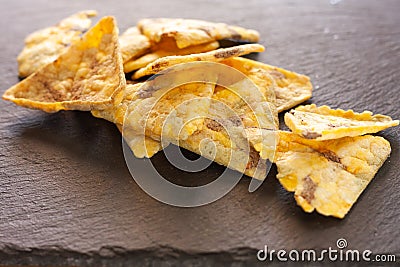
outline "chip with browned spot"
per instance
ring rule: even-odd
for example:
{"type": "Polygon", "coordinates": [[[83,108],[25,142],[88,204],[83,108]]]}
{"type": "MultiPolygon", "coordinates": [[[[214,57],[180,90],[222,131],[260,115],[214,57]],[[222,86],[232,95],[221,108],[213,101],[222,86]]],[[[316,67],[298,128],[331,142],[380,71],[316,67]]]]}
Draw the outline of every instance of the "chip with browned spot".
{"type": "Polygon", "coordinates": [[[246,29],[241,27],[228,25],[224,23],[216,23],[199,20],[187,19],[159,18],[155,18],[153,19],[143,19],[138,22],[138,26],[142,32],[144,34],[155,43],[161,42],[167,39],[173,39],[179,48],[184,48],[189,46],[201,44],[224,39],[233,39],[241,41],[255,42],[259,42],[259,34],[256,30],[246,29]]]}
{"type": "Polygon", "coordinates": [[[93,10],[88,10],[79,12],[68,17],[59,22],[57,25],[38,30],[26,37],[25,41],[25,45],[23,49],[17,57],[20,77],[26,77],[33,73],[45,65],[55,60],[59,56],[64,53],[70,44],[79,40],[81,35],[88,30],[91,24],[91,17],[96,16],[97,12],[93,10]]]}
{"type": "Polygon", "coordinates": [[[178,64],[200,61],[204,61],[219,62],[223,60],[231,57],[235,57],[248,54],[255,52],[263,52],[265,48],[261,45],[257,44],[248,44],[227,48],[222,48],[215,50],[203,53],[186,55],[180,56],[169,56],[161,58],[136,71],[132,77],[134,79],[138,79],[144,76],[155,74],[165,69],[178,64]]]}
{"type": "MultiPolygon", "coordinates": [[[[294,133],[281,131],[275,133],[262,130],[265,137],[277,135],[279,140],[274,157],[278,170],[277,177],[285,189],[291,192],[295,192],[295,198],[298,205],[302,207],[304,211],[309,212],[316,211],[326,216],[331,216],[342,218],[346,215],[378,171],[389,155],[391,150],[389,142],[381,137],[368,135],[352,137],[344,137],[339,139],[320,141],[306,139],[294,133]]],[[[253,142],[259,140],[260,130],[258,130],[257,135],[251,137],[253,142]]],[[[269,152],[268,148],[263,147],[264,151],[269,152]]],[[[271,156],[270,152],[263,155],[271,156]]],[[[260,146],[254,147],[260,151],[260,146]]]]}
{"type": "Polygon", "coordinates": [[[352,110],[332,109],[327,106],[322,106],[318,107],[314,104],[301,106],[285,114],[285,123],[292,131],[308,139],[322,140],[335,139],[347,136],[357,136],[369,133],[375,133],[390,127],[399,125],[399,120],[393,120],[388,116],[378,114],[374,115],[369,111],[365,111],[361,113],[357,113],[352,110]]]}
{"type": "Polygon", "coordinates": [[[147,65],[160,58],[170,56],[184,55],[195,54],[209,51],[217,49],[219,47],[219,43],[215,41],[209,43],[192,46],[180,49],[175,46],[177,45],[167,45],[163,43],[159,44],[153,48],[152,47],[152,52],[147,53],[140,57],[134,58],[130,60],[124,64],[124,71],[127,73],[147,66],[147,65]]]}
{"type": "Polygon", "coordinates": [[[104,109],[111,106],[120,101],[117,97],[126,84],[120,51],[119,52],[118,29],[114,17],[104,17],[78,41],[74,43],[59,57],[53,62],[45,66],[35,73],[6,91],[3,96],[4,99],[11,101],[18,105],[30,108],[39,109],[48,112],[55,112],[61,110],[81,110],[85,111],[95,109],[104,109]]]}
{"type": "Polygon", "coordinates": [[[309,99],[312,95],[312,85],[309,77],[290,71],[263,63],[245,58],[237,57],[232,57],[221,62],[237,69],[249,76],[258,86],[263,87],[266,80],[268,83],[272,79],[275,84],[274,88],[275,98],[276,98],[275,103],[277,111],[281,112],[297,105],[309,99]]]}

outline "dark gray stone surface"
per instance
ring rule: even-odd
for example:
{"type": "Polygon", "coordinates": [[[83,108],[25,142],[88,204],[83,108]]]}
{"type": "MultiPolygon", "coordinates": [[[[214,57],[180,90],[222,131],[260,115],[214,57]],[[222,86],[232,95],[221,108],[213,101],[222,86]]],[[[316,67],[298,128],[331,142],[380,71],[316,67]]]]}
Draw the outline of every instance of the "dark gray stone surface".
{"type": "MultiPolygon", "coordinates": [[[[256,251],[266,245],[273,249],[297,249],[334,247],[338,238],[346,238],[351,249],[369,249],[376,253],[400,253],[400,213],[399,128],[393,128],[378,134],[389,140],[392,146],[392,154],[344,220],[329,218],[316,214],[306,214],[296,205],[292,194],[284,191],[275,178],[276,171],[273,167],[266,182],[254,194],[247,191],[249,179],[245,178],[227,195],[215,203],[197,208],[176,208],[158,202],[144,193],[131,178],[124,161],[120,135],[114,125],[83,112],[62,112],[51,114],[25,109],[0,100],[0,265],[120,266],[125,265],[145,266],[198,265],[253,265],[257,263],[256,251]]],[[[310,76],[316,89],[310,102],[359,111],[368,110],[400,118],[399,100],[400,64],[400,1],[354,1],[344,0],[333,6],[329,1],[160,1],[72,1],[2,1],[0,15],[0,94],[18,81],[16,57],[22,47],[24,37],[32,31],[53,24],[70,14],[83,9],[97,9],[101,15],[115,15],[122,31],[142,17],[174,17],[197,18],[231,23],[258,29],[268,52],[259,55],[258,60],[290,69],[310,76]]],[[[174,178],[182,175],[170,166],[161,154],[154,158],[162,170],[174,178]]],[[[196,179],[203,179],[222,169],[214,164],[206,173],[197,174],[196,179]]]]}

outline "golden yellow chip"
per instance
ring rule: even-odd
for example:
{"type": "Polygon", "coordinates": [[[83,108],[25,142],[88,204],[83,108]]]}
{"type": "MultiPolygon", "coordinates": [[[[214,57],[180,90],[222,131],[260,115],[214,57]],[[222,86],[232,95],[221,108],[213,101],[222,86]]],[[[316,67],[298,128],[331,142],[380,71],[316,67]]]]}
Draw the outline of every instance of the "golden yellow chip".
{"type": "Polygon", "coordinates": [[[74,42],[79,40],[81,35],[90,27],[91,23],[90,17],[96,16],[97,15],[96,11],[90,10],[86,11],[82,11],[60,21],[57,25],[40,30],[37,31],[29,35],[25,40],[25,46],[17,58],[19,67],[19,77],[26,77],[38,70],[41,67],[53,61],[66,50],[69,45],[74,42]]]}
{"type": "Polygon", "coordinates": [[[365,111],[362,113],[357,113],[352,110],[332,109],[327,106],[318,107],[314,104],[301,106],[285,114],[285,123],[292,131],[308,139],[322,140],[335,139],[347,136],[357,136],[369,133],[374,133],[399,124],[398,120],[392,120],[389,116],[379,115],[381,114],[374,115],[369,111],[365,111]]]}
{"type": "Polygon", "coordinates": [[[308,140],[289,132],[279,132],[279,142],[276,154],[276,163],[278,170],[277,178],[286,190],[294,192],[297,203],[306,213],[315,210],[323,215],[343,218],[372,179],[389,155],[391,150],[389,142],[383,138],[369,135],[353,137],[345,137],[338,139],[323,141],[308,140]]]}
{"type": "MultiPolygon", "coordinates": [[[[272,77],[276,85],[274,89],[276,100],[275,104],[278,112],[281,112],[299,104],[310,98],[312,94],[312,85],[309,77],[280,68],[245,58],[237,57],[233,57],[220,62],[231,66],[241,71],[247,75],[257,84],[262,86],[263,76],[267,76],[272,77]]],[[[270,81],[270,78],[266,79],[270,81]]]]}
{"type": "Polygon", "coordinates": [[[209,51],[217,49],[219,46],[219,42],[211,42],[209,43],[203,44],[187,47],[182,49],[178,49],[175,44],[175,47],[164,47],[160,45],[153,49],[153,52],[144,55],[138,58],[130,60],[124,64],[124,69],[125,73],[126,73],[145,67],[149,64],[158,59],[163,57],[170,56],[184,55],[195,54],[209,51]]]}
{"type": "Polygon", "coordinates": [[[118,40],[118,29],[114,17],[104,17],[93,27],[78,41],[71,45],[64,54],[59,57],[53,62],[43,67],[35,73],[6,91],[2,97],[6,100],[10,100],[18,105],[30,108],[39,109],[48,112],[55,112],[61,110],[81,110],[85,111],[95,109],[104,109],[121,100],[117,98],[120,92],[125,86],[125,79],[118,40]]]}
{"type": "Polygon", "coordinates": [[[123,96],[121,102],[109,108],[101,110],[92,110],[91,113],[96,117],[105,119],[116,124],[117,127],[127,142],[127,143],[136,157],[141,158],[145,157],[150,158],[155,154],[162,149],[161,143],[157,141],[143,135],[138,134],[127,128],[123,129],[123,123],[126,111],[133,100],[137,99],[137,92],[144,83],[140,83],[134,84],[131,83],[126,85],[125,90],[121,91],[119,94],[123,96]]]}
{"type": "MultiPolygon", "coordinates": [[[[274,130],[278,128],[278,120],[276,111],[274,107],[274,96],[273,91],[274,85],[271,81],[265,83],[263,87],[258,86],[252,83],[251,79],[242,79],[226,88],[221,86],[215,88],[208,116],[204,121],[204,126],[198,131],[191,135],[185,140],[179,140],[179,145],[187,149],[199,154],[220,164],[243,173],[251,177],[262,180],[266,175],[267,166],[266,161],[261,158],[259,154],[249,142],[244,133],[247,129],[267,129],[274,130]]],[[[265,139],[263,143],[270,146],[274,147],[276,143],[269,143],[270,140],[265,139]]],[[[269,79],[267,75],[263,78],[269,79]]]]}
{"type": "Polygon", "coordinates": [[[139,69],[132,77],[134,79],[138,79],[144,76],[151,75],[159,72],[165,69],[178,64],[185,63],[200,61],[204,61],[219,62],[223,60],[231,57],[235,57],[255,52],[263,52],[265,48],[261,45],[257,44],[248,44],[227,48],[223,48],[203,53],[195,54],[180,56],[170,56],[161,58],[148,65],[144,68],[139,69]]]}
{"type": "Polygon", "coordinates": [[[137,94],[137,99],[132,101],[126,118],[124,123],[124,127],[128,127],[139,134],[143,134],[156,140],[161,140],[161,136],[169,141],[180,139],[185,139],[201,127],[203,120],[209,109],[209,104],[215,85],[204,83],[189,83],[171,89],[167,88],[156,90],[151,86],[147,87],[143,86],[137,94]]]}
{"type": "Polygon", "coordinates": [[[150,40],[144,35],[142,35],[137,27],[130,27],[125,32],[120,35],[119,39],[121,50],[123,62],[127,62],[133,58],[135,58],[144,54],[150,49],[151,45],[150,40]]]}
{"type": "Polygon", "coordinates": [[[117,127],[122,134],[123,132],[124,138],[128,143],[128,145],[134,154],[136,158],[150,158],[153,156],[158,152],[162,150],[162,146],[160,142],[152,139],[143,135],[139,135],[127,129],[123,130],[123,126],[117,123],[117,127]]]}
{"type": "Polygon", "coordinates": [[[127,110],[132,101],[137,100],[137,93],[141,87],[145,83],[139,83],[133,84],[129,83],[131,84],[127,84],[125,88],[119,92],[118,99],[122,99],[121,102],[115,104],[105,109],[98,110],[96,109],[91,110],[92,115],[96,117],[105,119],[118,125],[123,125],[124,117],[127,110]]]}
{"type": "Polygon", "coordinates": [[[231,26],[223,23],[214,23],[205,21],[188,19],[155,18],[157,19],[143,19],[138,22],[138,26],[142,32],[144,34],[155,43],[171,38],[176,42],[178,48],[182,48],[223,39],[232,39],[253,42],[258,42],[259,38],[259,34],[257,31],[235,26],[231,26]]]}

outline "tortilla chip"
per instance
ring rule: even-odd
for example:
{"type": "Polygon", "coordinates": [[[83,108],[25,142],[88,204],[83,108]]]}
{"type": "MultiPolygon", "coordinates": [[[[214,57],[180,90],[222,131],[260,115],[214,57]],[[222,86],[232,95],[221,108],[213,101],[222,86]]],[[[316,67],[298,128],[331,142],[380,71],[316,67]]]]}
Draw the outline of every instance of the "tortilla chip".
{"type": "MultiPolygon", "coordinates": [[[[266,178],[267,162],[261,158],[258,153],[243,134],[246,129],[256,127],[260,129],[265,129],[276,130],[278,126],[277,112],[274,112],[273,83],[270,82],[268,86],[258,87],[249,79],[244,79],[231,85],[227,88],[219,86],[215,88],[208,116],[204,123],[203,127],[185,140],[179,140],[179,145],[185,148],[201,155],[220,164],[245,174],[251,177],[262,180],[266,178]]],[[[276,146],[271,143],[270,146],[276,146]]]]}
{"type": "Polygon", "coordinates": [[[311,212],[315,209],[320,214],[341,218],[345,216],[380,168],[391,152],[390,143],[383,138],[369,135],[353,137],[345,137],[338,139],[323,141],[308,140],[289,132],[279,132],[280,139],[276,155],[276,163],[278,170],[277,178],[286,190],[294,192],[297,203],[305,212],[311,212]]]}
{"type": "Polygon", "coordinates": [[[25,40],[25,46],[17,58],[19,67],[19,77],[26,77],[33,73],[42,67],[55,60],[60,55],[65,52],[69,45],[74,42],[79,40],[81,35],[90,27],[91,23],[90,17],[96,16],[98,12],[92,10],[82,11],[64,19],[54,26],[39,30],[29,35],[25,40]]]}
{"type": "Polygon", "coordinates": [[[184,55],[195,54],[209,51],[217,49],[219,46],[219,42],[212,42],[203,44],[187,47],[182,49],[178,49],[175,44],[175,47],[169,47],[157,46],[157,48],[153,49],[153,52],[144,55],[138,58],[130,60],[124,64],[124,69],[125,73],[126,73],[145,67],[149,64],[158,59],[163,57],[170,56],[184,55]]]}
{"type": "MultiPolygon", "coordinates": [[[[266,76],[272,77],[276,85],[274,89],[276,100],[275,104],[278,112],[281,112],[297,105],[309,99],[312,94],[312,85],[309,77],[280,68],[245,58],[237,57],[233,57],[220,62],[222,63],[238,69],[247,75],[258,85],[262,88],[263,77],[266,76]]],[[[269,78],[265,80],[271,80],[269,78]]]]}
{"type": "Polygon", "coordinates": [[[4,93],[3,99],[12,101],[18,105],[30,108],[39,109],[48,112],[55,112],[61,110],[81,110],[85,111],[95,109],[103,109],[111,106],[116,102],[121,101],[117,97],[122,89],[125,87],[125,77],[123,71],[122,61],[119,49],[118,36],[118,30],[114,17],[104,17],[78,41],[71,45],[65,53],[60,56],[57,60],[45,66],[32,75],[9,89],[4,93]]]}
{"type": "Polygon", "coordinates": [[[219,49],[208,52],[196,54],[187,55],[183,56],[170,56],[161,58],[148,65],[144,68],[138,70],[132,77],[134,79],[138,79],[144,76],[151,75],[159,72],[170,67],[178,64],[185,63],[200,61],[204,61],[219,62],[223,60],[231,57],[235,57],[255,52],[263,52],[265,48],[261,45],[257,44],[248,44],[227,48],[219,49]]]}
{"type": "Polygon", "coordinates": [[[389,116],[379,115],[381,114],[374,115],[369,111],[365,111],[362,113],[357,113],[352,110],[332,109],[327,106],[318,107],[314,104],[311,105],[301,106],[285,114],[285,123],[292,131],[308,139],[322,140],[335,139],[347,136],[357,136],[369,133],[374,133],[399,124],[398,120],[392,120],[389,116]]]}
{"type": "MultiPolygon", "coordinates": [[[[163,149],[161,143],[158,141],[152,139],[143,135],[138,135],[129,130],[125,130],[124,133],[124,138],[128,143],[128,145],[134,154],[136,158],[150,158],[163,149]]],[[[123,127],[121,124],[117,124],[117,127],[121,133],[122,135],[123,131],[123,127]]]]}
{"type": "Polygon", "coordinates": [[[95,109],[91,110],[92,115],[98,118],[102,118],[114,123],[117,125],[123,125],[125,114],[131,102],[137,99],[137,93],[141,87],[145,83],[137,83],[135,84],[127,84],[125,88],[119,92],[118,99],[123,99],[119,103],[104,109],[99,110],[95,109]]]}
{"type": "Polygon", "coordinates": [[[128,113],[124,123],[124,127],[128,127],[138,134],[142,134],[160,141],[162,137],[169,141],[180,139],[185,139],[196,131],[201,127],[202,122],[208,111],[210,98],[216,85],[204,83],[189,83],[171,89],[167,88],[156,90],[152,87],[143,86],[138,93],[138,98],[132,101],[128,110],[128,113]]]}
{"type": "Polygon", "coordinates": [[[184,48],[189,46],[201,44],[223,39],[232,39],[253,42],[259,42],[259,34],[257,31],[235,26],[231,26],[223,23],[214,23],[205,21],[188,19],[155,18],[157,19],[143,19],[138,22],[138,26],[142,33],[154,42],[158,43],[166,39],[172,38],[176,43],[179,48],[184,48]]]}
{"type": "Polygon", "coordinates": [[[123,123],[126,111],[133,100],[137,99],[137,92],[144,83],[138,83],[136,84],[127,84],[124,90],[119,93],[123,100],[118,104],[106,109],[102,110],[92,110],[91,112],[93,116],[100,118],[105,119],[116,124],[117,127],[126,140],[128,145],[136,157],[141,158],[145,157],[150,158],[159,151],[163,149],[160,142],[152,139],[143,135],[138,134],[128,129],[123,129],[123,123]]]}
{"type": "Polygon", "coordinates": [[[132,59],[142,55],[146,53],[150,48],[151,44],[148,38],[144,35],[142,35],[137,27],[130,27],[125,32],[120,35],[119,39],[121,50],[123,62],[125,63],[132,59]]]}

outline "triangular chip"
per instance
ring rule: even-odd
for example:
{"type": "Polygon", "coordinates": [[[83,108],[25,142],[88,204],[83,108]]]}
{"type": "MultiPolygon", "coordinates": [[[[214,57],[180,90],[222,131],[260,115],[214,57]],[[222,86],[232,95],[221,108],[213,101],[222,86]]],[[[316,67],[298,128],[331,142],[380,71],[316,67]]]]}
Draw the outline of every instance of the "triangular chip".
{"type": "Polygon", "coordinates": [[[26,77],[38,70],[41,67],[53,61],[66,50],[69,45],[74,42],[79,40],[81,35],[90,27],[91,23],[90,17],[96,16],[96,11],[90,10],[86,11],[82,11],[64,19],[54,26],[36,31],[28,36],[25,40],[25,46],[17,58],[19,67],[19,77],[26,77]]]}
{"type": "Polygon", "coordinates": [[[259,34],[257,31],[235,26],[231,26],[223,23],[214,23],[200,20],[184,19],[157,18],[155,19],[143,19],[138,22],[138,26],[142,32],[144,34],[155,43],[171,38],[176,41],[178,48],[182,48],[186,47],[223,39],[232,39],[253,42],[258,42],[259,38],[259,34]]]}
{"type": "Polygon", "coordinates": [[[149,158],[162,149],[161,143],[160,142],[140,134],[138,134],[127,128],[124,129],[122,124],[124,120],[125,114],[131,102],[137,99],[137,93],[143,84],[144,83],[139,83],[135,84],[127,84],[124,90],[119,93],[123,96],[121,102],[109,108],[101,110],[92,110],[91,113],[96,117],[105,119],[111,122],[115,123],[121,134],[123,133],[125,139],[136,157],[141,158],[145,157],[149,158]]]}
{"type": "Polygon", "coordinates": [[[124,122],[124,127],[128,127],[138,134],[143,134],[156,140],[161,140],[161,138],[166,138],[165,140],[171,141],[179,139],[185,139],[196,131],[201,127],[202,122],[208,111],[209,107],[209,102],[215,85],[204,83],[189,83],[173,88],[164,88],[159,90],[155,90],[151,87],[145,87],[144,85],[138,93],[138,98],[132,101],[124,122]]]}
{"type": "Polygon", "coordinates": [[[276,163],[278,170],[277,178],[286,190],[294,192],[297,203],[307,212],[315,210],[323,215],[343,218],[372,179],[389,155],[391,150],[389,142],[383,138],[369,135],[353,137],[346,137],[338,139],[323,141],[308,140],[289,132],[279,132],[279,141],[276,154],[276,163]]]}
{"type": "Polygon", "coordinates": [[[152,52],[146,54],[138,58],[130,60],[124,64],[124,71],[127,73],[147,66],[147,65],[160,58],[168,56],[187,55],[205,52],[217,49],[219,46],[219,42],[211,42],[209,43],[203,44],[187,47],[182,49],[178,49],[175,44],[173,47],[169,46],[165,46],[159,45],[154,48],[152,52]]]}
{"type": "Polygon", "coordinates": [[[108,107],[121,100],[116,98],[121,90],[125,87],[125,79],[118,40],[118,29],[114,17],[104,17],[78,41],[71,45],[64,54],[63,54],[53,62],[45,66],[32,75],[9,89],[4,93],[3,98],[25,107],[39,109],[48,112],[55,112],[61,110],[81,110],[85,111],[95,109],[103,109],[108,107]]]}
{"type": "MultiPolygon", "coordinates": [[[[260,127],[262,126],[273,129],[277,126],[274,119],[265,108],[264,104],[268,104],[266,101],[254,102],[252,107],[232,91],[217,85],[209,112],[208,117],[204,122],[204,127],[190,136],[185,140],[179,140],[179,145],[189,150],[199,154],[220,164],[250,176],[261,180],[265,178],[267,166],[265,161],[260,158],[258,152],[251,146],[246,138],[242,133],[246,127],[260,127]],[[255,106],[264,109],[263,115],[258,110],[255,106]]],[[[247,86],[241,88],[244,90],[251,88],[247,86]]]]}
{"type": "Polygon", "coordinates": [[[335,139],[347,136],[357,136],[369,133],[374,133],[399,124],[398,120],[392,120],[389,116],[379,115],[381,114],[374,115],[369,111],[365,111],[361,113],[357,113],[352,110],[332,109],[327,106],[322,106],[318,107],[314,104],[301,106],[285,114],[285,123],[292,131],[308,139],[322,140],[335,139]]]}
{"type": "MultiPolygon", "coordinates": [[[[312,93],[312,85],[309,77],[280,68],[245,58],[237,57],[233,57],[220,62],[229,65],[241,71],[247,75],[258,85],[262,87],[263,80],[263,76],[269,75],[274,81],[276,85],[274,89],[276,100],[275,104],[278,112],[281,112],[297,105],[311,97],[312,93]]],[[[266,79],[270,81],[270,78],[266,79]]]]}
{"type": "MultiPolygon", "coordinates": [[[[266,80],[262,87],[256,84],[247,76],[241,74],[242,79],[226,87],[217,86],[214,92],[208,116],[204,123],[204,127],[190,136],[185,140],[179,140],[179,145],[214,161],[220,164],[243,173],[251,177],[262,180],[266,177],[267,166],[266,161],[261,159],[258,153],[248,141],[247,137],[243,133],[247,129],[252,128],[276,130],[278,127],[278,120],[274,105],[274,96],[273,92],[274,84],[268,76],[264,77],[266,80]]],[[[236,75],[232,71],[228,73],[232,77],[236,75]]],[[[270,147],[276,144],[271,142],[270,147]]]]}
{"type": "Polygon", "coordinates": [[[124,32],[120,35],[119,39],[121,50],[122,58],[124,63],[132,59],[142,55],[147,52],[151,48],[151,44],[148,38],[144,35],[142,35],[137,27],[131,27],[124,32]]]}
{"type": "Polygon", "coordinates": [[[261,45],[257,44],[248,44],[227,48],[223,48],[203,53],[195,54],[180,56],[170,56],[161,58],[148,65],[144,68],[138,70],[132,77],[134,79],[138,79],[144,76],[155,74],[163,70],[175,65],[185,63],[200,61],[204,61],[219,62],[223,60],[231,57],[235,57],[255,52],[263,52],[265,48],[261,45]]]}

